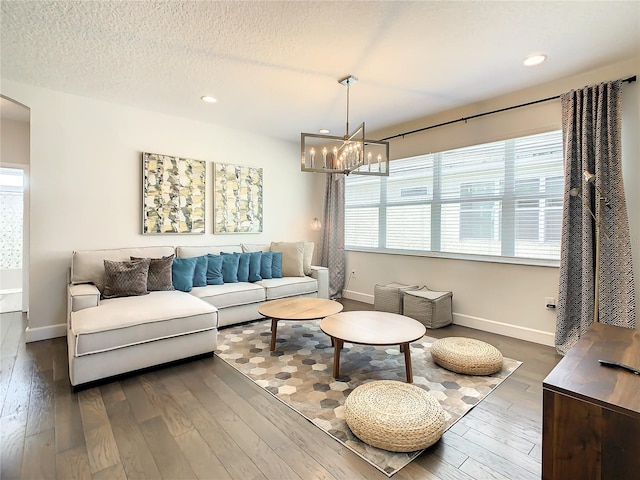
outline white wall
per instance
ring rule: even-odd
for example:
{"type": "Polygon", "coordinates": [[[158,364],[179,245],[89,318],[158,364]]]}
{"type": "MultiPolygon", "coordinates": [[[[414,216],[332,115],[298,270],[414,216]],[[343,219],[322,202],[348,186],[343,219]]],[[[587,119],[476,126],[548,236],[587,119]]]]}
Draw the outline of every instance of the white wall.
{"type": "Polygon", "coordinates": [[[0,153],[0,162],[3,166],[11,164],[12,168],[16,164],[25,165],[29,165],[29,122],[20,122],[12,120],[2,119],[0,131],[1,136],[0,153]]]}
{"type": "MultiPolygon", "coordinates": [[[[323,218],[324,177],[299,172],[299,146],[230,129],[24,85],[2,79],[2,94],[31,108],[31,164],[30,315],[27,336],[30,341],[63,335],[66,315],[66,279],[71,252],[78,249],[150,245],[218,244],[306,239],[318,241],[320,236],[308,228],[313,217],[323,218]],[[209,162],[206,235],[141,236],[141,151],[179,155],[209,162]],[[211,161],[264,167],[264,233],[253,235],[212,235],[211,161]]],[[[436,289],[454,290],[455,322],[552,345],[556,314],[544,308],[544,297],[558,295],[558,269],[422,257],[347,252],[347,272],[357,270],[357,277],[350,282],[344,296],[372,302],[374,284],[394,281],[424,284],[436,289]]],[[[437,129],[391,142],[393,159],[560,127],[560,104],[556,101],[437,129]]],[[[429,125],[566,92],[582,86],[640,73],[640,62],[635,60],[520,92],[369,135],[378,138],[429,125]]],[[[638,192],[640,185],[639,84],[624,85],[624,171],[632,231],[636,277],[640,263],[638,192]]]]}
{"type": "Polygon", "coordinates": [[[310,219],[318,215],[317,198],[311,198],[313,175],[300,172],[298,145],[221,127],[47,90],[4,80],[2,94],[31,108],[31,300],[27,340],[31,341],[65,334],[67,274],[72,250],[149,245],[199,245],[308,239],[312,237],[310,219]],[[141,235],[141,155],[143,151],[174,155],[208,161],[206,235],[141,235]],[[260,234],[212,235],[212,161],[262,167],[264,171],[264,232],[260,234]]]}
{"type": "MultiPolygon", "coordinates": [[[[397,281],[403,283],[426,285],[433,289],[454,291],[454,319],[456,323],[553,346],[556,312],[545,308],[545,297],[558,297],[559,269],[554,267],[531,266],[412,256],[368,253],[351,251],[347,253],[347,280],[351,271],[356,271],[356,277],[350,280],[344,292],[346,297],[373,303],[374,285],[397,281]]],[[[391,141],[390,150],[392,158],[401,158],[561,128],[561,104],[556,100],[430,130],[391,141]]],[[[595,83],[640,74],[640,60],[630,61],[507,95],[489,101],[433,116],[368,135],[372,138],[381,138],[419,128],[557,95],[595,83]]],[[[623,110],[624,138],[623,158],[625,181],[634,246],[634,259],[637,285],[640,261],[638,195],[640,186],[639,131],[639,84],[624,84],[623,110]]]]}

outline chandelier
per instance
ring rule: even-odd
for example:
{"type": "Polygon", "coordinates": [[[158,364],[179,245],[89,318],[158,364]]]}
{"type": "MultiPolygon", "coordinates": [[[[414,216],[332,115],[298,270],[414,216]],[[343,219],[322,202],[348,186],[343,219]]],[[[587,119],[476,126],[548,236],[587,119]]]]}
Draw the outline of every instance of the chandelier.
{"type": "Polygon", "coordinates": [[[337,81],[342,85],[347,87],[346,108],[346,128],[344,137],[319,134],[301,133],[301,170],[307,172],[330,173],[387,176],[389,175],[389,142],[369,140],[365,138],[365,125],[363,121],[353,132],[349,132],[349,87],[358,80],[352,74],[337,81]]]}

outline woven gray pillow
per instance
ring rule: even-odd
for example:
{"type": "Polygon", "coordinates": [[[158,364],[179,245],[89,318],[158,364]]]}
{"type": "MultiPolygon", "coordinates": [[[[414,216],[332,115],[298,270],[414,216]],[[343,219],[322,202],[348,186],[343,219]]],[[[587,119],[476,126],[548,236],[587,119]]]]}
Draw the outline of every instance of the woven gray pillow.
{"type": "MultiPolygon", "coordinates": [[[[147,289],[149,292],[154,291],[163,291],[174,290],[172,282],[172,266],[174,254],[160,258],[151,258],[149,268],[147,284],[147,289]]],[[[144,258],[136,257],[130,257],[131,261],[141,260],[144,258]]]]}
{"type": "Polygon", "coordinates": [[[105,276],[105,284],[102,298],[106,299],[111,298],[131,296],[136,296],[148,294],[147,288],[147,284],[150,261],[148,258],[143,260],[118,262],[108,260],[104,260],[105,276]]]}

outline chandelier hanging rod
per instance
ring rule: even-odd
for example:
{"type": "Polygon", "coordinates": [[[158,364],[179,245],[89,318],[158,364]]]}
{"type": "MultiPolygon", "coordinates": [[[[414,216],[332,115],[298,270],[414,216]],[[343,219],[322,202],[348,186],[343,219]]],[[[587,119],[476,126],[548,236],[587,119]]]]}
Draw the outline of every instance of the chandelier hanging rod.
{"type": "Polygon", "coordinates": [[[357,82],[358,78],[352,75],[343,78],[339,80],[339,83],[347,87],[346,102],[346,122],[345,137],[349,137],[349,117],[350,95],[350,85],[357,82]]]}

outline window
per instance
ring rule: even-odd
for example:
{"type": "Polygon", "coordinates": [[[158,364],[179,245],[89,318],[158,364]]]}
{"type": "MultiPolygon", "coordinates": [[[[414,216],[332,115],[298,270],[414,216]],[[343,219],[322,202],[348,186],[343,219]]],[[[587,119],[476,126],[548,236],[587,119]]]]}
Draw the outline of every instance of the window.
{"type": "Polygon", "coordinates": [[[563,189],[562,131],[546,133],[392,161],[389,177],[372,177],[351,175],[346,178],[345,237],[346,248],[381,251],[434,252],[444,256],[461,254],[526,259],[559,260],[563,189]]]}
{"type": "Polygon", "coordinates": [[[481,197],[491,194],[492,196],[496,189],[494,182],[476,182],[474,183],[464,183],[461,187],[461,199],[466,201],[461,204],[460,223],[459,236],[460,240],[477,239],[484,239],[493,240],[497,232],[496,222],[499,218],[496,211],[497,202],[485,201],[474,201],[474,198],[481,197]]]}

